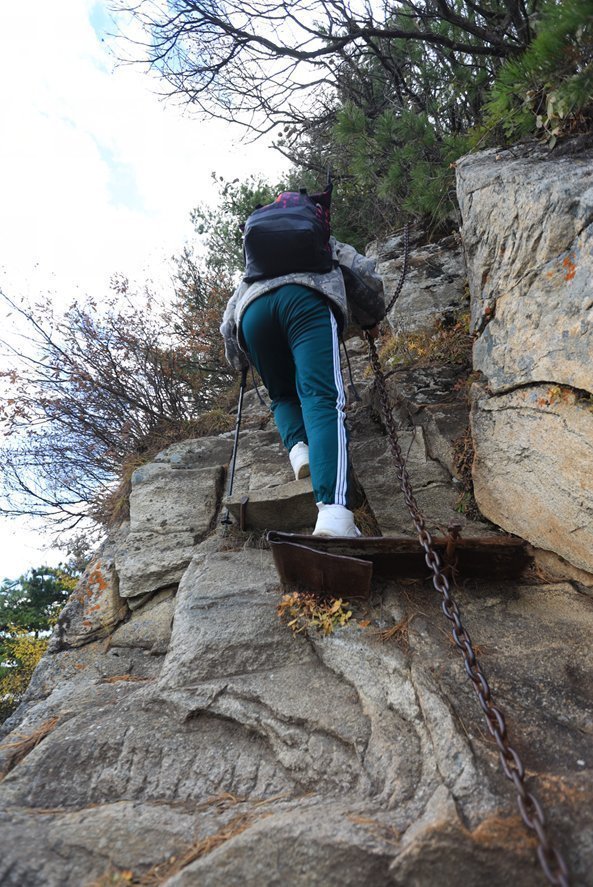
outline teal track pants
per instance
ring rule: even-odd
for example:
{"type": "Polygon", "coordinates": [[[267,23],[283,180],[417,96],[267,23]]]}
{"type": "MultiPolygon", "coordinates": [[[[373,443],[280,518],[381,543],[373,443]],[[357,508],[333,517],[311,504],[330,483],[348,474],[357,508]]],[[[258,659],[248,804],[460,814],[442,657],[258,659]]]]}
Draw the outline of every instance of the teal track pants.
{"type": "Polygon", "coordinates": [[[316,292],[300,285],[287,285],[260,297],[247,307],[240,321],[240,333],[251,358],[269,393],[275,421],[285,447],[289,450],[298,442],[308,443],[312,484],[317,503],[348,505],[348,451],[344,409],[345,397],[341,373],[337,322],[326,300],[316,292]]]}

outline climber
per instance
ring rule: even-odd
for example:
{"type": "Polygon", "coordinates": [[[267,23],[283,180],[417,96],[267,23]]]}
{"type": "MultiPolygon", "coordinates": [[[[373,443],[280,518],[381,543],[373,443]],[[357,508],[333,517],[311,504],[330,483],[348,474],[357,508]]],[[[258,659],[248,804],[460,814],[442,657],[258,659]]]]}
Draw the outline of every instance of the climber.
{"type": "Polygon", "coordinates": [[[227,361],[239,371],[251,363],[258,371],[269,393],[275,421],[297,480],[310,475],[318,511],[314,536],[360,536],[351,511],[348,442],[344,411],[346,400],[340,367],[339,338],[346,328],[349,335],[367,328],[373,336],[378,335],[377,324],[385,315],[382,280],[375,270],[375,262],[358,254],[354,248],[331,237],[329,243],[332,260],[327,272],[298,271],[253,281],[243,280],[227,304],[220,329],[224,339],[227,361]]]}

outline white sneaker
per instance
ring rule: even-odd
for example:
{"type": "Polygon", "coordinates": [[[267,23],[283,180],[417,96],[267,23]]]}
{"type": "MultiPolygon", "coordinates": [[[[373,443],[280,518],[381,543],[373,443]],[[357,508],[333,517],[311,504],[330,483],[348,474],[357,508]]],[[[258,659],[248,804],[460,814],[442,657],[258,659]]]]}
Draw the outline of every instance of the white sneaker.
{"type": "Polygon", "coordinates": [[[309,456],[309,446],[303,442],[299,442],[293,446],[289,452],[289,458],[295,475],[295,479],[301,479],[310,475],[309,456]]]}
{"type": "Polygon", "coordinates": [[[317,503],[319,513],[313,535],[318,536],[341,537],[360,537],[361,533],[354,523],[354,517],[353,513],[342,505],[317,503]]]}

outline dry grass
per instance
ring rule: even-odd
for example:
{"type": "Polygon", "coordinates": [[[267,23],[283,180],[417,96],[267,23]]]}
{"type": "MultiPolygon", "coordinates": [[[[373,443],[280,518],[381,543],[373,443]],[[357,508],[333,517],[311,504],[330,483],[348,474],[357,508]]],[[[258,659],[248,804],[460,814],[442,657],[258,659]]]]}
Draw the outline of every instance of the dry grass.
{"type": "MultiPolygon", "coordinates": [[[[409,594],[405,587],[414,587],[418,589],[422,587],[422,581],[418,579],[398,579],[398,591],[405,600],[405,614],[394,624],[386,628],[380,627],[374,620],[373,613],[367,613],[367,617],[357,622],[361,629],[367,630],[370,636],[384,643],[394,640],[404,653],[408,653],[410,649],[409,637],[411,624],[418,615],[432,620],[432,615],[425,612],[419,607],[414,596],[409,594]]],[[[384,618],[382,605],[378,617],[383,622],[384,618]]]]}
{"type": "Polygon", "coordinates": [[[239,551],[251,549],[260,550],[269,550],[270,546],[266,538],[266,531],[241,531],[238,524],[232,524],[224,527],[218,546],[218,551],[239,551]]]}
{"type": "Polygon", "coordinates": [[[117,526],[129,518],[129,499],[131,491],[131,478],[135,470],[150,461],[151,457],[137,454],[132,454],[126,458],[121,467],[119,480],[115,486],[100,495],[93,504],[90,516],[101,525],[109,528],[117,526]]]}
{"type": "Polygon", "coordinates": [[[0,751],[7,752],[4,768],[0,773],[0,781],[25,758],[42,740],[54,730],[59,721],[59,717],[54,717],[42,723],[42,724],[30,734],[22,736],[14,741],[0,746],[0,751]]]}
{"type": "Polygon", "coordinates": [[[101,684],[111,684],[119,682],[132,682],[139,683],[154,682],[155,678],[143,677],[130,674],[123,674],[121,675],[115,675],[101,678],[99,682],[101,684]]]}
{"type": "Polygon", "coordinates": [[[437,363],[460,366],[470,366],[473,340],[469,332],[470,312],[462,312],[451,320],[439,319],[431,330],[423,330],[416,332],[401,332],[395,333],[383,341],[379,354],[383,364],[388,370],[399,366],[425,366],[437,363]]]}
{"type": "Polygon", "coordinates": [[[371,633],[384,643],[394,638],[396,642],[404,652],[409,652],[409,626],[414,614],[408,614],[392,626],[386,629],[373,628],[371,633]]]}
{"type": "Polygon", "coordinates": [[[366,537],[374,537],[382,535],[377,521],[373,513],[367,500],[360,506],[354,510],[355,523],[361,531],[362,535],[366,537]]]}
{"type": "Polygon", "coordinates": [[[470,520],[479,520],[483,519],[474,497],[472,471],[474,456],[474,444],[469,424],[462,434],[453,441],[453,460],[458,479],[461,483],[461,487],[455,508],[458,513],[463,514],[470,520]]]}
{"type": "MultiPolygon", "coordinates": [[[[137,874],[130,870],[119,870],[111,868],[97,879],[86,885],[86,887],[128,887],[133,884],[142,887],[159,887],[192,863],[215,850],[231,839],[241,834],[255,822],[271,814],[264,812],[254,812],[253,807],[260,807],[287,796],[278,796],[255,803],[249,812],[242,812],[235,816],[217,832],[199,839],[175,855],[160,863],[154,865],[144,873],[137,874]]],[[[236,797],[226,792],[205,801],[196,808],[196,812],[207,807],[218,806],[223,811],[239,803],[244,803],[245,799],[236,797]]]]}
{"type": "Polygon", "coordinates": [[[239,835],[265,814],[241,813],[231,819],[228,824],[216,833],[198,840],[178,856],[173,856],[163,863],[154,866],[136,880],[128,882],[146,887],[157,887],[192,863],[215,850],[229,840],[239,835]]]}
{"type": "Polygon", "coordinates": [[[192,437],[200,437],[220,434],[234,429],[236,418],[223,408],[215,408],[201,414],[191,425],[192,437]]]}

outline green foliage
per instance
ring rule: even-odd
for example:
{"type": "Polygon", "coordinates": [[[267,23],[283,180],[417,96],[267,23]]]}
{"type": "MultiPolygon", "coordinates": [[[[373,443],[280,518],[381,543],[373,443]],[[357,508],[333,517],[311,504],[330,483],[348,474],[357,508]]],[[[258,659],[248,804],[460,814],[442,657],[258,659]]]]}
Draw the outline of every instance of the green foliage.
{"type": "MultiPolygon", "coordinates": [[[[477,55],[453,53],[401,38],[376,43],[382,54],[341,71],[339,99],[334,106],[334,121],[309,126],[299,146],[297,135],[288,129],[280,146],[286,151],[291,148],[298,166],[320,168],[330,161],[348,202],[344,232],[359,248],[378,235],[387,234],[409,220],[434,240],[458,225],[453,165],[461,155],[500,142],[502,129],[508,139],[543,133],[552,146],[558,136],[588,129],[593,121],[593,10],[591,0],[547,0],[538,19],[535,5],[528,3],[523,10],[527,19],[503,53],[477,55]]],[[[459,39],[461,35],[453,23],[441,20],[438,31],[448,39],[459,39]]],[[[497,27],[505,17],[501,5],[493,3],[488,26],[497,27]]],[[[469,6],[462,2],[456,5],[463,15],[468,15],[469,6]]]]}
{"type": "Polygon", "coordinates": [[[11,626],[4,634],[0,642],[0,724],[18,707],[27,688],[34,670],[46,649],[49,641],[45,638],[38,638],[24,629],[11,626]]]}
{"type": "Polygon", "coordinates": [[[45,566],[31,569],[16,580],[5,579],[0,586],[0,723],[15,710],[28,686],[32,674],[47,646],[47,635],[56,621],[61,609],[74,589],[78,580],[78,571],[70,564],[54,568],[45,566]]]}
{"type": "Polygon", "coordinates": [[[15,580],[5,579],[0,586],[0,634],[8,630],[9,626],[25,629],[36,634],[49,630],[54,623],[61,608],[73,590],[77,582],[78,574],[69,566],[62,565],[56,568],[46,567],[33,568],[15,580]]]}
{"type": "Polygon", "coordinates": [[[471,134],[457,133],[438,135],[430,118],[426,113],[386,110],[374,120],[368,118],[356,107],[347,104],[338,114],[334,134],[337,142],[345,149],[349,172],[360,189],[375,195],[374,213],[367,219],[374,231],[384,231],[388,223],[393,227],[404,221],[414,221],[437,234],[444,232],[450,225],[455,205],[454,161],[469,149],[473,140],[471,134]]]}
{"type": "MultiPolygon", "coordinates": [[[[150,0],[140,0],[133,13],[147,31],[158,34],[152,60],[174,91],[207,113],[238,120],[262,135],[278,127],[276,145],[295,165],[288,181],[317,185],[330,164],[338,182],[333,216],[334,234],[358,247],[411,221],[434,239],[458,224],[453,166],[463,153],[500,142],[502,132],[508,140],[541,132],[552,146],[558,136],[589,129],[593,121],[592,0],[438,0],[423,0],[394,4],[356,4],[311,0],[303,21],[290,15],[285,22],[273,0],[262,0],[246,18],[241,0],[227,0],[224,5],[174,2],[165,5],[155,18],[150,0]]],[[[235,226],[238,215],[245,217],[258,182],[243,187],[236,182],[224,186],[222,205],[230,216],[198,212],[195,222],[207,240],[210,259],[235,271],[241,269],[240,238],[235,226]]],[[[262,187],[261,203],[272,195],[262,187]]]]}
{"type": "MultiPolygon", "coordinates": [[[[488,57],[470,59],[451,53],[443,53],[406,39],[392,39],[381,44],[383,63],[368,58],[356,72],[346,72],[330,125],[325,120],[316,133],[315,126],[308,127],[305,140],[293,151],[297,165],[319,168],[323,161],[331,163],[339,183],[337,194],[343,193],[347,204],[346,211],[336,213],[334,226],[337,234],[362,249],[372,238],[391,232],[406,222],[413,222],[433,239],[451,230],[457,224],[454,173],[454,163],[462,155],[475,147],[484,136],[479,126],[484,95],[494,76],[495,66],[488,57]]],[[[448,40],[459,36],[453,24],[441,23],[440,31],[448,40]]],[[[281,146],[285,148],[299,139],[288,131],[281,146]]]]}
{"type": "Polygon", "coordinates": [[[537,25],[537,35],[529,47],[521,56],[506,61],[499,72],[486,107],[490,125],[499,125],[508,140],[540,132],[552,148],[559,136],[590,129],[593,118],[593,5],[591,0],[547,0],[541,11],[541,19],[537,25]]]}
{"type": "Polygon", "coordinates": [[[279,192],[286,189],[286,184],[272,185],[264,180],[252,176],[242,183],[238,178],[228,182],[221,176],[212,175],[219,190],[218,199],[215,209],[205,205],[200,205],[191,212],[191,219],[197,234],[204,238],[205,251],[204,260],[205,266],[211,274],[227,277],[242,271],[244,267],[241,230],[240,226],[258,205],[264,205],[271,202],[279,192]]]}

